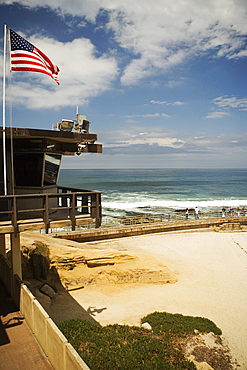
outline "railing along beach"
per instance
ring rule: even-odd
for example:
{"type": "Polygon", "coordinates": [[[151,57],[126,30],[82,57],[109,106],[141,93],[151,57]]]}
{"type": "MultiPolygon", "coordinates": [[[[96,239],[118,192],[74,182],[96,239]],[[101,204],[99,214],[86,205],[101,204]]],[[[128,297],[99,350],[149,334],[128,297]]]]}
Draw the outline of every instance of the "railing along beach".
{"type": "MultiPolygon", "coordinates": [[[[188,218],[186,218],[185,211],[176,210],[167,211],[161,214],[140,213],[134,216],[117,217],[112,220],[112,223],[118,225],[118,224],[129,225],[144,224],[156,222],[173,222],[180,221],[197,220],[197,219],[193,210],[189,212],[188,218]]],[[[244,208],[243,208],[238,211],[234,211],[234,215],[231,210],[227,210],[223,215],[221,210],[208,210],[200,211],[198,220],[203,219],[211,219],[220,218],[227,219],[236,218],[241,218],[246,217],[247,213],[244,208]]],[[[102,224],[106,223],[103,216],[102,224]]]]}

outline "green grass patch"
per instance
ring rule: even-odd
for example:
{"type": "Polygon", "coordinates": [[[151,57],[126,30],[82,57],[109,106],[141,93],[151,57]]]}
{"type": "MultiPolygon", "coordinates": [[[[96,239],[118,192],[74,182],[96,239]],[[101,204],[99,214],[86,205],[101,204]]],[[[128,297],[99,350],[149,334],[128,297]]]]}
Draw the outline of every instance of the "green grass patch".
{"type": "Polygon", "coordinates": [[[210,320],[186,316],[155,312],[142,319],[142,322],[149,322],[153,329],[150,331],[142,328],[118,324],[101,327],[91,322],[79,319],[74,319],[62,322],[58,325],[60,329],[79,354],[92,370],[127,370],[131,369],[152,370],[192,370],[196,369],[195,365],[191,362],[186,360],[182,352],[176,348],[173,344],[172,338],[178,338],[187,334],[191,333],[196,329],[201,332],[207,332],[212,331],[216,334],[222,333],[210,320]]]}
{"type": "Polygon", "coordinates": [[[202,333],[212,332],[216,335],[221,335],[222,331],[210,320],[205,318],[199,317],[185,316],[181,314],[172,314],[164,312],[155,312],[148,315],[142,319],[142,323],[147,322],[152,326],[154,333],[159,335],[163,333],[167,333],[174,334],[182,336],[192,334],[196,330],[202,333]]]}

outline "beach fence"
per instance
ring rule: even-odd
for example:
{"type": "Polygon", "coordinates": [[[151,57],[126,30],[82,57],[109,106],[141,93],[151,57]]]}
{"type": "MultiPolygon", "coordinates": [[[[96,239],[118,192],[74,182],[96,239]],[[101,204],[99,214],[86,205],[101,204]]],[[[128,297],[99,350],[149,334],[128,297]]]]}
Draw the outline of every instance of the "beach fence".
{"type": "MultiPolygon", "coordinates": [[[[190,209],[187,218],[186,215],[185,210],[173,210],[160,214],[138,214],[133,216],[119,217],[111,218],[103,216],[102,225],[111,224],[111,226],[128,225],[148,224],[158,222],[172,222],[197,219],[195,215],[194,209],[190,209]]],[[[245,217],[247,214],[244,208],[242,207],[236,210],[229,209],[223,212],[217,209],[205,210],[199,212],[199,219],[206,219],[223,218],[230,219],[234,217],[245,217]]]]}

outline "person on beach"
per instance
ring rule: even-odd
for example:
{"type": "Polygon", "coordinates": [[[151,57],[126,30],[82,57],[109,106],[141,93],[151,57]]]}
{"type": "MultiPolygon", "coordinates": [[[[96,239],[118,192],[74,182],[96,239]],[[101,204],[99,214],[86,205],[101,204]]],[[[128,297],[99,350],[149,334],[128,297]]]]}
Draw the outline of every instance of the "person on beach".
{"type": "Polygon", "coordinates": [[[226,209],[223,205],[222,210],[222,217],[225,217],[226,211],[226,209]]]}
{"type": "Polygon", "coordinates": [[[195,219],[199,219],[199,210],[197,206],[196,206],[194,210],[195,214],[195,219]]]}
{"type": "Polygon", "coordinates": [[[186,218],[186,220],[188,220],[189,214],[189,209],[187,207],[185,212],[186,218]]]}

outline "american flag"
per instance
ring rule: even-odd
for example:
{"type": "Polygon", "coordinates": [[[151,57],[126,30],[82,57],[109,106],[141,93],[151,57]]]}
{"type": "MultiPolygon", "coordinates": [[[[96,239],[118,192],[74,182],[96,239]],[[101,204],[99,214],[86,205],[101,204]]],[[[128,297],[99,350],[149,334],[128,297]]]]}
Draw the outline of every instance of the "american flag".
{"type": "Polygon", "coordinates": [[[48,75],[57,82],[58,86],[60,83],[57,76],[59,72],[59,69],[43,52],[16,33],[10,29],[11,55],[11,71],[30,71],[43,73],[48,75]]]}

